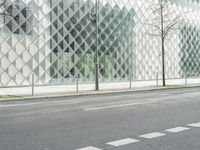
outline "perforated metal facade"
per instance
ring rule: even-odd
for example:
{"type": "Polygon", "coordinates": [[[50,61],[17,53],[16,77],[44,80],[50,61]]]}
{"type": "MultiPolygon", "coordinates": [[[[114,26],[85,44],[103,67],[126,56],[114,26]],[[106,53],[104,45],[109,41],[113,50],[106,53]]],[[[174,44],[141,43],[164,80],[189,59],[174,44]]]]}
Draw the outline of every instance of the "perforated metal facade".
{"type": "MultiPolygon", "coordinates": [[[[0,42],[0,86],[17,86],[30,85],[32,73],[35,73],[35,81],[37,85],[60,84],[67,84],[74,83],[78,76],[80,82],[89,83],[94,81],[95,71],[94,65],[95,53],[95,24],[91,20],[91,13],[95,13],[95,2],[92,0],[7,0],[5,6],[1,7],[1,12],[11,12],[13,16],[5,15],[1,15],[0,42]]],[[[134,80],[148,80],[155,79],[157,72],[161,73],[160,41],[158,37],[152,37],[146,34],[152,28],[142,23],[148,22],[153,13],[147,8],[152,4],[152,0],[122,0],[116,1],[98,0],[98,10],[99,20],[98,24],[99,70],[100,68],[99,76],[101,81],[111,82],[128,80],[132,75],[134,80]]],[[[166,74],[167,78],[179,78],[184,77],[186,73],[189,76],[199,76],[200,72],[199,66],[200,46],[200,10],[200,5],[198,1],[177,0],[170,3],[171,7],[176,13],[173,14],[190,11],[185,17],[178,32],[171,34],[166,42],[166,74]]]]}

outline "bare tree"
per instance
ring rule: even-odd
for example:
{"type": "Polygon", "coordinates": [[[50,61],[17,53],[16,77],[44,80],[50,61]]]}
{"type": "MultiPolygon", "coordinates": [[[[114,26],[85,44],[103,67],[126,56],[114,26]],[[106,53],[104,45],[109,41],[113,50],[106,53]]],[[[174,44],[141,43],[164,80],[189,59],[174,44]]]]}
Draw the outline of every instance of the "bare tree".
{"type": "Polygon", "coordinates": [[[149,7],[149,11],[153,12],[152,13],[150,19],[149,17],[150,22],[146,23],[145,24],[153,28],[152,29],[150,32],[148,30],[148,34],[151,36],[155,36],[159,38],[160,38],[161,44],[162,70],[162,78],[163,86],[167,85],[166,84],[165,77],[165,43],[166,39],[169,34],[170,33],[174,32],[178,29],[181,22],[183,21],[185,13],[178,13],[177,10],[172,9],[172,6],[169,1],[165,0],[153,0],[152,3],[153,4],[149,7]]]}
{"type": "Polygon", "coordinates": [[[8,2],[8,0],[0,0],[0,7],[1,11],[0,14],[2,16],[13,16],[11,10],[7,9],[6,9],[8,2]]]}
{"type": "Polygon", "coordinates": [[[0,0],[0,16],[2,17],[1,24],[1,25],[5,24],[6,20],[6,18],[10,17],[14,17],[14,15],[13,15],[11,7],[9,8],[8,6],[10,5],[10,1],[8,0],[0,0]]]}
{"type": "Polygon", "coordinates": [[[5,25],[9,28],[11,32],[16,33],[20,32],[18,31],[20,30],[13,31],[13,26],[11,20],[15,21],[16,24],[21,27],[21,28],[25,33],[27,29],[27,18],[29,13],[30,15],[30,8],[26,6],[22,6],[20,9],[20,5],[17,5],[12,2],[13,1],[7,0],[0,0],[0,15],[2,20],[1,21],[1,25],[5,25]]]}
{"type": "Polygon", "coordinates": [[[5,6],[5,4],[7,0],[0,0],[0,6],[1,8],[4,4],[5,6]]]}

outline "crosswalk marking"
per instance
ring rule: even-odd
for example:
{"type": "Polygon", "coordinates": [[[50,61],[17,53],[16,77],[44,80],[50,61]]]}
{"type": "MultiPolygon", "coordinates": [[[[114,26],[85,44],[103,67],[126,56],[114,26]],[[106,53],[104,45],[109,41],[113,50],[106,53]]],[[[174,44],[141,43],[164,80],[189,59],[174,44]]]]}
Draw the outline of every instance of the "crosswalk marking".
{"type": "Polygon", "coordinates": [[[103,150],[95,147],[90,146],[88,147],[83,148],[79,149],[75,149],[78,150],[103,150]]]}
{"type": "Polygon", "coordinates": [[[188,126],[194,127],[198,127],[196,128],[200,127],[200,122],[198,123],[197,123],[188,124],[188,126]]]}
{"type": "Polygon", "coordinates": [[[118,146],[127,145],[133,143],[139,142],[140,141],[135,139],[129,138],[125,138],[127,139],[123,139],[119,140],[106,143],[106,144],[111,145],[117,147],[118,146]]]}
{"type": "Polygon", "coordinates": [[[167,134],[156,132],[151,133],[138,136],[140,137],[150,139],[159,137],[164,136],[167,134]]]}
{"type": "Polygon", "coordinates": [[[166,131],[174,133],[181,132],[187,130],[191,129],[190,128],[184,127],[175,127],[177,128],[173,128],[165,130],[166,131]]]}

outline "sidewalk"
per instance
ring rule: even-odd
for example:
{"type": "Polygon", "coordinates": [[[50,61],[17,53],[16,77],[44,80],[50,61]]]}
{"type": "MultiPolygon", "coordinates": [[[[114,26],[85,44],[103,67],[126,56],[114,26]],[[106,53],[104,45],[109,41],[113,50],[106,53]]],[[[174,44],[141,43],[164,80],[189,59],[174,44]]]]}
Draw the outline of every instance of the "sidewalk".
{"type": "MultiPolygon", "coordinates": [[[[187,82],[187,86],[185,80],[186,79],[167,80],[167,85],[166,87],[158,86],[156,85],[156,81],[142,81],[132,82],[131,85],[132,88],[130,90],[130,82],[107,83],[100,83],[100,90],[95,92],[94,88],[94,84],[82,84],[78,85],[78,93],[77,90],[77,86],[75,85],[69,85],[47,86],[38,86],[34,88],[34,96],[32,96],[32,88],[30,87],[22,87],[4,88],[0,88],[0,101],[18,100],[22,100],[45,99],[57,97],[74,97],[87,96],[94,95],[111,94],[129,92],[138,92],[156,90],[163,90],[170,89],[185,88],[200,87],[200,78],[195,78],[197,79],[188,79],[187,82]]],[[[161,81],[159,81],[159,85],[161,85],[161,81]]]]}

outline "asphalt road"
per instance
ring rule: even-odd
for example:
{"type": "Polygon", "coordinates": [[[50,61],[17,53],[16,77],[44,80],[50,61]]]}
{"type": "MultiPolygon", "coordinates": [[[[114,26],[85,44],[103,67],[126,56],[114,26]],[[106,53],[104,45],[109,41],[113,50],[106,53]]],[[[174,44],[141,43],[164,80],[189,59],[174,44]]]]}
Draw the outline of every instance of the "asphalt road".
{"type": "Polygon", "coordinates": [[[65,98],[50,99],[33,101],[5,102],[0,102],[0,150],[78,150],[76,149],[85,150],[200,150],[200,88],[189,88],[189,89],[153,91],[99,96],[87,96],[67,99],[65,98]]]}

